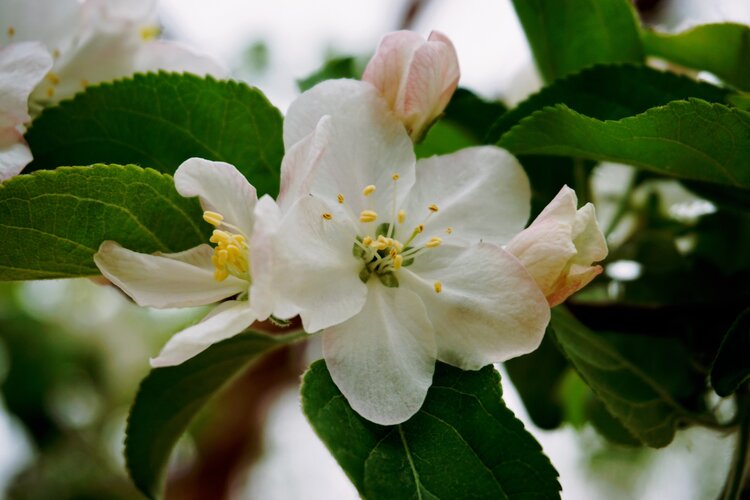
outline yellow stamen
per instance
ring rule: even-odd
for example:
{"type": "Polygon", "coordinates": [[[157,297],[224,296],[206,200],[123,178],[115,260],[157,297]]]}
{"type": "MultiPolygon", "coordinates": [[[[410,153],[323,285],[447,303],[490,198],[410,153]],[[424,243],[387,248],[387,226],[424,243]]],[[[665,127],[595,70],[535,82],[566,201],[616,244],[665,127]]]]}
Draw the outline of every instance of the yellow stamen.
{"type": "Polygon", "coordinates": [[[52,53],[54,59],[59,59],[59,58],[61,55],[61,53],[59,49],[54,49],[52,53]]]}
{"type": "Polygon", "coordinates": [[[51,98],[54,96],[55,92],[55,88],[53,87],[49,87],[46,92],[48,97],[51,98]]]}
{"type": "Polygon", "coordinates": [[[81,79],[80,82],[81,87],[85,89],[85,88],[89,86],[89,81],[85,79],[81,79]]]}
{"type": "Polygon", "coordinates": [[[418,234],[422,233],[424,230],[424,226],[423,224],[419,224],[415,229],[415,233],[418,234]]]}
{"type": "Polygon", "coordinates": [[[402,255],[395,255],[393,258],[393,266],[396,270],[401,268],[403,263],[403,259],[402,255]]]}
{"type": "Polygon", "coordinates": [[[247,247],[246,240],[246,239],[243,235],[239,234],[234,234],[234,238],[237,244],[243,247],[247,247]]]}
{"type": "Polygon", "coordinates": [[[8,37],[13,37],[15,34],[16,33],[15,28],[14,29],[11,25],[9,28],[8,26],[7,33],[8,37]]]}
{"type": "Polygon", "coordinates": [[[209,211],[204,211],[203,215],[203,219],[210,224],[216,227],[218,227],[224,219],[223,215],[217,212],[209,211]]]}
{"type": "Polygon", "coordinates": [[[392,180],[394,181],[398,181],[400,179],[400,175],[398,173],[394,173],[392,176],[392,180]]]}
{"type": "Polygon", "coordinates": [[[333,217],[331,213],[330,213],[327,212],[322,214],[322,218],[326,220],[331,220],[333,217]]]}
{"type": "Polygon", "coordinates": [[[424,245],[428,248],[433,248],[437,247],[442,243],[442,239],[438,237],[433,237],[424,245]]]}
{"type": "Polygon", "coordinates": [[[46,77],[49,82],[53,85],[58,85],[60,82],[60,78],[58,74],[54,72],[50,71],[47,75],[46,77]]]}
{"type": "Polygon", "coordinates": [[[403,224],[405,220],[406,215],[404,210],[399,210],[398,213],[397,220],[399,224],[403,224]]]}
{"type": "Polygon", "coordinates": [[[213,231],[212,235],[209,240],[212,243],[218,244],[222,244],[227,245],[230,239],[230,235],[227,232],[217,229],[213,231]]]}
{"type": "Polygon", "coordinates": [[[229,253],[228,250],[224,249],[220,249],[215,252],[216,260],[218,264],[218,266],[223,266],[226,264],[229,257],[229,253]]]}
{"type": "Polygon", "coordinates": [[[369,236],[367,236],[363,238],[362,244],[365,246],[369,246],[373,243],[373,239],[369,236]]]}
{"type": "Polygon", "coordinates": [[[343,204],[344,202],[344,198],[343,194],[339,194],[338,193],[337,198],[339,204],[343,204]]]}
{"type": "Polygon", "coordinates": [[[363,194],[364,196],[368,196],[374,192],[375,192],[376,188],[374,185],[367,185],[363,190],[363,194]]]}
{"type": "Polygon", "coordinates": [[[158,37],[160,33],[160,28],[156,25],[152,25],[150,26],[145,26],[140,29],[140,36],[143,41],[147,41],[152,40],[158,37]]]}
{"type": "Polygon", "coordinates": [[[428,209],[434,213],[439,211],[437,210],[439,210],[437,205],[436,204],[432,204],[428,206],[428,209]]]}
{"type": "Polygon", "coordinates": [[[447,227],[445,231],[448,234],[452,234],[453,230],[453,228],[451,227],[447,227]]]}
{"type": "Polygon", "coordinates": [[[375,211],[369,210],[363,210],[360,214],[360,221],[366,223],[375,221],[378,217],[378,215],[375,211]]]}
{"type": "Polygon", "coordinates": [[[224,268],[216,268],[214,274],[214,278],[215,280],[220,282],[225,280],[229,275],[228,271],[224,268]]]}
{"type": "Polygon", "coordinates": [[[439,281],[435,281],[434,284],[434,289],[436,293],[440,293],[442,290],[442,283],[439,281]]]}

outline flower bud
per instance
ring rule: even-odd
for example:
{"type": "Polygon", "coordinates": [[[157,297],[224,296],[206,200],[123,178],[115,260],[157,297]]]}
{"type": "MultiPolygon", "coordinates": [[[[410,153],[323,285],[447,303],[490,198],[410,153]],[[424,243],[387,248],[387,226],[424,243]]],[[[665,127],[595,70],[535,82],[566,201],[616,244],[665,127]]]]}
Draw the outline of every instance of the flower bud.
{"type": "Polygon", "coordinates": [[[586,285],[602,272],[602,266],[591,264],[603,260],[607,255],[608,251],[605,238],[598,226],[593,205],[589,203],[577,211],[577,198],[575,192],[565,185],[561,190],[529,227],[517,235],[507,244],[506,249],[520,261],[535,280],[552,307],[561,303],[568,297],[586,285]]]}
{"type": "Polygon", "coordinates": [[[375,86],[393,111],[404,124],[413,142],[419,142],[432,123],[442,114],[458,84],[460,74],[456,51],[451,41],[440,32],[433,31],[426,42],[419,34],[408,31],[398,31],[386,35],[382,40],[375,54],[366,67],[362,79],[375,86]]]}

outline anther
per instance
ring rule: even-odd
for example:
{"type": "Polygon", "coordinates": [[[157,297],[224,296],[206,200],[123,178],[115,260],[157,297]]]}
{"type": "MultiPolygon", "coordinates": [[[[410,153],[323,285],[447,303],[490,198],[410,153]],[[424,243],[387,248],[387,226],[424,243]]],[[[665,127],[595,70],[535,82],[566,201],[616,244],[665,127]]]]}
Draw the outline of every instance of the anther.
{"type": "Polygon", "coordinates": [[[365,223],[370,222],[377,220],[378,215],[375,211],[369,210],[363,210],[360,214],[360,221],[365,223]]]}
{"type": "Polygon", "coordinates": [[[437,247],[442,243],[442,239],[438,237],[433,237],[424,245],[428,248],[433,248],[437,247]]]}
{"type": "Polygon", "coordinates": [[[436,293],[440,293],[442,290],[442,283],[439,281],[435,281],[434,284],[434,290],[436,293]]]}
{"type": "Polygon", "coordinates": [[[55,88],[53,87],[49,87],[46,92],[48,97],[51,98],[54,96],[55,92],[55,88]]]}
{"type": "Polygon", "coordinates": [[[14,27],[10,26],[9,28],[8,26],[7,33],[8,37],[12,37],[14,36],[16,32],[14,27]]]}
{"type": "Polygon", "coordinates": [[[368,236],[367,236],[363,238],[362,243],[365,246],[370,246],[373,242],[373,241],[372,237],[368,236]]]}
{"type": "Polygon", "coordinates": [[[374,192],[375,192],[376,188],[376,186],[372,185],[368,185],[362,191],[364,196],[368,196],[374,192]]]}
{"type": "Polygon", "coordinates": [[[212,243],[224,243],[224,244],[228,243],[230,239],[230,235],[224,231],[223,231],[217,229],[213,231],[212,235],[209,240],[212,243]]]}
{"type": "Polygon", "coordinates": [[[204,211],[203,215],[203,219],[210,224],[216,227],[218,227],[224,219],[224,218],[220,213],[211,211],[204,211]]]}
{"type": "Polygon", "coordinates": [[[220,282],[225,280],[229,275],[228,271],[225,269],[216,269],[214,273],[214,278],[215,280],[220,282]]]}
{"type": "Polygon", "coordinates": [[[61,55],[61,53],[59,49],[54,49],[52,53],[54,59],[59,59],[59,58],[61,55]]]}
{"type": "Polygon", "coordinates": [[[393,257],[393,266],[396,270],[401,268],[403,263],[403,256],[398,254],[393,257]]]}
{"type": "Polygon", "coordinates": [[[419,224],[415,229],[415,233],[419,234],[423,232],[424,230],[424,226],[423,224],[419,224]]]}
{"type": "Polygon", "coordinates": [[[403,224],[405,220],[406,215],[404,210],[400,210],[398,211],[397,220],[399,224],[403,224]]]}
{"type": "Polygon", "coordinates": [[[46,77],[49,82],[53,85],[58,85],[60,82],[60,78],[58,74],[54,72],[49,72],[46,77]]]}
{"type": "Polygon", "coordinates": [[[323,219],[327,220],[331,220],[333,217],[331,213],[326,212],[321,215],[323,219]]]}
{"type": "Polygon", "coordinates": [[[398,181],[400,179],[400,175],[398,173],[394,173],[392,176],[392,180],[394,181],[398,181]]]}
{"type": "Polygon", "coordinates": [[[160,28],[155,25],[150,26],[146,26],[140,29],[140,35],[142,40],[147,41],[157,38],[160,33],[160,28]]]}
{"type": "Polygon", "coordinates": [[[437,210],[439,210],[437,205],[435,204],[430,204],[428,207],[429,210],[434,213],[439,211],[437,210]]]}
{"type": "Polygon", "coordinates": [[[447,227],[445,230],[446,233],[448,234],[452,234],[453,230],[453,228],[451,227],[447,227]]]}
{"type": "Polygon", "coordinates": [[[343,194],[339,194],[338,193],[337,198],[339,204],[343,204],[344,202],[344,198],[343,194]]]}

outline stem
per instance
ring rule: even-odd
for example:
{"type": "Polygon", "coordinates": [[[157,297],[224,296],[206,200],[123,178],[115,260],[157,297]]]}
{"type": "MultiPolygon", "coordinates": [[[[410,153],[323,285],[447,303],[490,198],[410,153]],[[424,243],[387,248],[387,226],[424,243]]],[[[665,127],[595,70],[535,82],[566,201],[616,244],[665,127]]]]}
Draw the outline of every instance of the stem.
{"type": "Polygon", "coordinates": [[[740,417],[740,427],[737,445],[734,458],[721,499],[722,500],[738,500],[741,498],[743,487],[747,478],[747,472],[750,456],[750,391],[747,387],[737,394],[738,406],[738,413],[740,417]]]}
{"type": "Polygon", "coordinates": [[[577,157],[574,161],[574,175],[575,189],[580,205],[584,205],[591,201],[591,196],[588,171],[583,160],[577,157]]]}

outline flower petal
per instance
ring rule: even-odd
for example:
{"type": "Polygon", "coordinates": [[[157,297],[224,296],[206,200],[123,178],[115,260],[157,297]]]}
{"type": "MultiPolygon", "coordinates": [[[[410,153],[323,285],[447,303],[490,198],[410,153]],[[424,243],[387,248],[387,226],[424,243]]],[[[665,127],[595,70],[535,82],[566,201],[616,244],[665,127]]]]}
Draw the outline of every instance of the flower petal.
{"type": "Polygon", "coordinates": [[[357,108],[359,102],[377,95],[377,91],[369,83],[348,79],[336,79],[322,82],[305,92],[292,102],[286,114],[283,127],[283,134],[285,150],[289,151],[292,146],[313,132],[319,121],[323,116],[336,114],[340,112],[349,113],[357,108]]]}
{"type": "Polygon", "coordinates": [[[0,47],[0,130],[8,128],[14,128],[30,120],[28,109],[28,102],[29,96],[35,87],[44,77],[52,66],[52,57],[41,43],[32,42],[10,44],[12,45],[0,47]]]}
{"type": "Polygon", "coordinates": [[[435,363],[436,347],[431,325],[427,317],[424,306],[417,295],[405,288],[386,288],[375,280],[370,280],[367,302],[358,314],[345,322],[327,329],[323,338],[323,353],[331,376],[354,410],[370,421],[383,425],[393,425],[405,421],[417,412],[423,403],[432,380],[435,363]]]}
{"type": "Polygon", "coordinates": [[[250,289],[250,302],[260,321],[267,319],[274,311],[278,295],[273,274],[274,266],[274,254],[273,241],[280,226],[281,218],[280,210],[272,198],[268,195],[263,195],[255,206],[255,223],[249,243],[251,274],[253,283],[250,289]]]}
{"type": "Polygon", "coordinates": [[[362,80],[371,83],[381,94],[391,107],[395,109],[402,88],[405,84],[408,69],[416,50],[427,42],[421,36],[413,31],[402,30],[386,34],[381,40],[375,54],[369,62],[362,76],[362,80]]]}
{"type": "Polygon", "coordinates": [[[399,275],[401,286],[408,287],[417,293],[425,305],[430,320],[434,326],[438,350],[438,359],[463,369],[475,370],[490,363],[503,361],[533,351],[541,341],[550,317],[550,311],[547,301],[533,279],[514,257],[497,245],[482,243],[466,248],[443,246],[420,255],[411,266],[399,275]],[[436,293],[435,282],[441,282],[440,292],[436,293]]]}
{"type": "Polygon", "coordinates": [[[244,236],[248,238],[252,235],[254,220],[254,210],[257,200],[256,190],[236,168],[228,163],[212,161],[198,158],[190,158],[181,164],[174,175],[175,187],[180,194],[185,197],[199,196],[203,209],[217,212],[224,216],[224,221],[239,228],[244,236]]]}
{"type": "Polygon", "coordinates": [[[306,331],[314,332],[349,319],[361,310],[366,298],[367,288],[358,276],[363,264],[351,254],[357,233],[355,224],[337,207],[330,207],[320,200],[313,197],[307,197],[298,201],[284,218],[275,241],[276,275],[275,280],[279,288],[280,301],[279,310],[284,317],[299,313],[306,331]],[[331,214],[331,219],[324,218],[323,214],[331,214]]]}
{"type": "Polygon", "coordinates": [[[33,158],[30,149],[19,132],[11,129],[7,129],[4,131],[0,130],[0,182],[8,179],[20,173],[27,164],[31,162],[33,158]]]}
{"type": "Polygon", "coordinates": [[[477,243],[481,241],[503,244],[524,228],[528,219],[530,208],[530,188],[528,179],[519,162],[505,150],[492,146],[465,148],[453,154],[432,157],[420,160],[417,165],[417,179],[407,198],[405,227],[410,229],[421,223],[429,213],[428,206],[435,203],[440,211],[431,215],[421,238],[428,238],[438,234],[452,243],[477,243]],[[451,228],[450,236],[445,234],[446,228],[451,228]]]}
{"type": "Polygon", "coordinates": [[[221,304],[214,309],[200,322],[174,335],[166,344],[158,356],[150,360],[152,368],[177,365],[193,357],[209,347],[213,344],[231,337],[241,332],[252,324],[257,317],[247,301],[228,301],[221,304]]]}
{"type": "Polygon", "coordinates": [[[93,259],[103,275],[129,295],[139,305],[160,308],[195,306],[209,304],[237,294],[247,289],[247,282],[231,276],[220,283],[213,278],[213,266],[210,260],[212,249],[207,245],[202,245],[178,254],[156,255],[143,254],[126,249],[112,241],[104,241],[93,259]]]}

